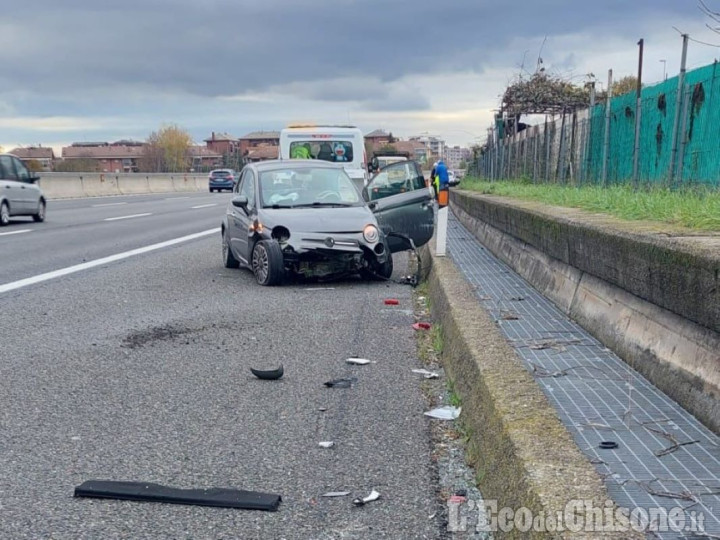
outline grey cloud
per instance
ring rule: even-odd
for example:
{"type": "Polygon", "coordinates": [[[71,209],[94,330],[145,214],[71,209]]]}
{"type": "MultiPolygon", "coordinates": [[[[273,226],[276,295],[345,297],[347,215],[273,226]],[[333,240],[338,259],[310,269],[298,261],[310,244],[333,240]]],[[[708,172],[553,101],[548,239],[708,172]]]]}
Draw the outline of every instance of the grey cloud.
{"type": "MultiPolygon", "coordinates": [[[[167,0],[129,0],[108,5],[89,0],[41,0],[19,5],[4,15],[4,23],[29,39],[5,44],[0,50],[0,88],[60,94],[71,100],[91,92],[117,96],[138,84],[165,92],[177,92],[209,97],[264,90],[273,86],[332,79],[376,79],[390,84],[405,75],[436,72],[447,68],[480,70],[495,58],[518,54],[504,49],[514,37],[573,31],[600,24],[616,31],[632,28],[640,18],[692,11],[694,6],[681,6],[673,0],[657,0],[650,6],[618,0],[580,4],[575,1],[518,0],[501,4],[484,0],[458,0],[443,2],[432,0],[317,0],[213,1],[167,0]]],[[[339,95],[331,85],[314,91],[318,99],[343,100],[362,97],[369,106],[380,107],[413,102],[409,97],[387,95],[388,90],[370,86],[348,89],[347,95],[339,95]]],[[[426,106],[415,96],[416,106],[426,106]]]]}

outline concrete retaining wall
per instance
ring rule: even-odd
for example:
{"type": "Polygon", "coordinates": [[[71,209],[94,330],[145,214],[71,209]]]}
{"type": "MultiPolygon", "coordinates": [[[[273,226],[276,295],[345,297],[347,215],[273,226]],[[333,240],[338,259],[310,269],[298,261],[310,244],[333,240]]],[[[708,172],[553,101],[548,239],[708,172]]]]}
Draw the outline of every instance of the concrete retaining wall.
{"type": "MultiPolygon", "coordinates": [[[[450,260],[433,256],[434,246],[422,248],[421,258],[426,269],[433,316],[442,326],[443,343],[442,362],[462,400],[462,421],[469,433],[469,451],[484,500],[496,500],[498,508],[529,508],[535,516],[542,512],[547,516],[565,515],[568,524],[574,516],[587,523],[582,507],[567,514],[569,501],[586,500],[601,509],[609,498],[602,480],[574,442],[540,388],[490,317],[481,306],[469,284],[450,260]]],[[[520,532],[516,529],[508,533],[493,533],[496,537],[527,538],[642,538],[641,533],[598,533],[568,532],[562,533],[520,532]]]]}
{"type": "Polygon", "coordinates": [[[141,173],[129,174],[101,173],[43,173],[39,184],[48,199],[55,199],[102,196],[175,192],[187,192],[202,191],[207,189],[207,176],[192,174],[145,174],[141,173]]]}
{"type": "Polygon", "coordinates": [[[565,312],[715,432],[720,434],[720,336],[718,329],[720,253],[712,239],[705,242],[662,237],[632,231],[646,226],[603,222],[606,218],[588,216],[578,211],[547,209],[538,205],[455,191],[451,197],[453,212],[483,244],[565,312]]]}

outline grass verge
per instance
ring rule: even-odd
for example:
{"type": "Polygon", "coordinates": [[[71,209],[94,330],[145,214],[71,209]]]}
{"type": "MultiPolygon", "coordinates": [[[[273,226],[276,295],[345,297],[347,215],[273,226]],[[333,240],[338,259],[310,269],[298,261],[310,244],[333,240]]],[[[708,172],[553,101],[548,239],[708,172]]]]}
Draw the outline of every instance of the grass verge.
{"type": "Polygon", "coordinates": [[[701,188],[671,191],[665,188],[647,188],[635,190],[630,186],[612,186],[605,188],[594,186],[577,187],[546,184],[531,184],[524,181],[502,181],[490,182],[472,178],[465,178],[460,188],[488,194],[512,197],[520,199],[537,201],[552,205],[583,209],[593,212],[605,213],[625,220],[643,220],[656,221],[703,231],[720,231],[720,191],[701,188]]]}

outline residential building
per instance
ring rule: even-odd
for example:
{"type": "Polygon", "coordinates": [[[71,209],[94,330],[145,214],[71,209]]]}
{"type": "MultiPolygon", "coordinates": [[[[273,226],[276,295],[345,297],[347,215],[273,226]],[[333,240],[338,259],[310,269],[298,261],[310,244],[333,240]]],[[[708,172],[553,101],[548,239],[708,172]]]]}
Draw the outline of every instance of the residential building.
{"type": "Polygon", "coordinates": [[[381,129],[377,129],[365,135],[364,140],[374,146],[383,143],[388,143],[392,135],[388,133],[381,129]]]}
{"type": "Polygon", "coordinates": [[[131,141],[118,141],[114,143],[102,142],[77,142],[68,147],[62,148],[62,161],[79,160],[86,160],[86,168],[100,172],[116,173],[129,172],[137,172],[139,168],[139,161],[143,158],[145,145],[141,142],[131,141]]]}
{"type": "MultiPolygon", "coordinates": [[[[397,141],[392,143],[384,142],[376,143],[372,145],[372,152],[375,153],[382,152],[383,149],[390,148],[395,152],[401,155],[407,154],[411,160],[415,160],[423,164],[427,163],[429,156],[429,151],[423,143],[415,141],[397,141]]],[[[372,156],[368,156],[369,160],[372,156]]]]}
{"type": "Polygon", "coordinates": [[[279,144],[267,144],[263,143],[249,148],[244,158],[248,162],[255,162],[276,159],[278,159],[279,153],[279,144]]]}
{"type": "Polygon", "coordinates": [[[52,148],[39,146],[36,147],[33,146],[29,147],[19,147],[10,151],[10,153],[25,161],[33,161],[38,163],[42,171],[52,171],[55,158],[54,152],[52,148]]]}
{"type": "Polygon", "coordinates": [[[280,132],[278,131],[256,131],[247,134],[239,138],[239,150],[242,157],[247,157],[250,148],[258,147],[262,145],[279,146],[280,132]]]}
{"type": "Polygon", "coordinates": [[[451,169],[459,169],[462,162],[467,162],[471,157],[472,153],[470,149],[458,146],[446,146],[445,151],[445,159],[447,166],[451,169]]]}
{"type": "Polygon", "coordinates": [[[238,152],[240,140],[227,133],[218,133],[212,132],[211,137],[204,140],[208,149],[221,155],[232,154],[238,152]]]}
{"type": "Polygon", "coordinates": [[[410,137],[409,140],[423,143],[427,147],[431,154],[430,159],[435,160],[445,156],[445,141],[438,137],[427,135],[422,135],[418,136],[410,137]]]}
{"type": "Polygon", "coordinates": [[[188,152],[190,159],[190,166],[193,171],[206,171],[215,168],[220,168],[223,164],[223,155],[205,146],[199,145],[193,145],[188,148],[188,152]]]}

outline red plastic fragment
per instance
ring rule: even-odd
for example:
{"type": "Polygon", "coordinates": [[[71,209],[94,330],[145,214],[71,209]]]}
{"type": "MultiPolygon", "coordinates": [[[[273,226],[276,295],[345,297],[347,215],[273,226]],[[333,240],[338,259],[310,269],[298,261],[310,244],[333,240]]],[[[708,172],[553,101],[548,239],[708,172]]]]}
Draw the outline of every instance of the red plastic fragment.
{"type": "Polygon", "coordinates": [[[397,305],[399,304],[399,300],[393,298],[389,298],[384,300],[384,304],[387,305],[397,305]]]}
{"type": "Polygon", "coordinates": [[[431,328],[431,324],[426,322],[417,322],[412,325],[412,327],[416,330],[428,330],[431,328]]]}

